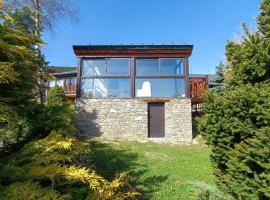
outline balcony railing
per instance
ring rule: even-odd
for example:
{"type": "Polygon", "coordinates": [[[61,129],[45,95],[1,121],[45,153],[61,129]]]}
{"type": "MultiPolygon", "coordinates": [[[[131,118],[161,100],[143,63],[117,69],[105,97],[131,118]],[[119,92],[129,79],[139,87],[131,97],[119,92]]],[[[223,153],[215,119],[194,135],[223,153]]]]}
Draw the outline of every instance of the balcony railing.
{"type": "Polygon", "coordinates": [[[202,98],[202,96],[204,92],[208,87],[208,78],[206,77],[190,77],[189,81],[190,83],[190,90],[191,98],[202,98]]]}
{"type": "Polygon", "coordinates": [[[76,85],[74,84],[72,85],[64,85],[63,89],[64,89],[65,94],[70,94],[68,95],[73,94],[75,95],[76,93],[76,85]]]}

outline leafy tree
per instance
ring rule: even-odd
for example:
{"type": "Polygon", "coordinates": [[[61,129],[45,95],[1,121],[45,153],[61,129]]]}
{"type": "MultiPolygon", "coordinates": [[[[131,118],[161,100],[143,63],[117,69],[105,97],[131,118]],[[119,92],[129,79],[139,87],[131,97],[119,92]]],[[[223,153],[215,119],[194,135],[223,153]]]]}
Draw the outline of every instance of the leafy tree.
{"type": "Polygon", "coordinates": [[[227,64],[225,72],[225,76],[226,87],[224,93],[208,93],[204,96],[206,115],[200,119],[199,128],[207,143],[212,148],[211,158],[212,158],[219,187],[228,192],[236,199],[270,199],[270,194],[269,185],[270,181],[269,158],[269,152],[270,146],[269,141],[270,111],[270,38],[267,36],[270,23],[267,19],[267,13],[269,13],[269,0],[264,0],[261,4],[262,13],[258,16],[259,22],[259,32],[251,33],[244,24],[243,27],[246,33],[243,37],[242,43],[237,43],[232,41],[228,42],[226,48],[227,64]]]}

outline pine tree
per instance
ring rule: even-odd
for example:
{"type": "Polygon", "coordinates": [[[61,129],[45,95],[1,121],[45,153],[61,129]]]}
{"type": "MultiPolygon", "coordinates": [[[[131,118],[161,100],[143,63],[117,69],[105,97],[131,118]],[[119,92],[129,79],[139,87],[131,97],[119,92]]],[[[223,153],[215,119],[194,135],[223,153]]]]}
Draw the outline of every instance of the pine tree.
{"type": "Polygon", "coordinates": [[[32,16],[25,17],[24,20],[25,24],[22,23],[22,17],[20,17],[16,14],[22,14],[26,12],[26,10],[18,12],[17,11],[13,12],[10,10],[8,5],[0,1],[0,109],[1,116],[0,121],[0,153],[10,148],[17,143],[21,142],[27,138],[30,134],[34,124],[30,122],[29,115],[34,114],[32,109],[35,104],[33,92],[37,86],[37,82],[35,81],[39,75],[39,71],[40,63],[43,62],[43,58],[37,57],[34,48],[34,46],[43,42],[40,39],[35,37],[31,32],[31,28],[26,26],[30,20],[32,16]]]}
{"type": "Polygon", "coordinates": [[[205,103],[206,115],[200,119],[199,127],[207,143],[212,149],[211,157],[214,165],[214,172],[217,178],[218,187],[231,194],[236,199],[258,199],[262,200],[270,198],[269,183],[270,185],[269,154],[270,145],[269,140],[270,114],[270,40],[267,34],[270,23],[267,19],[269,14],[269,0],[264,0],[261,4],[261,13],[258,17],[259,21],[259,30],[252,34],[243,23],[243,28],[246,34],[242,36],[243,40],[240,44],[232,41],[228,42],[226,49],[227,64],[225,72],[225,77],[226,87],[224,93],[220,94],[214,93],[209,93],[205,95],[205,103]]]}
{"type": "Polygon", "coordinates": [[[265,0],[261,2],[260,6],[261,12],[257,19],[258,19],[258,28],[263,35],[268,38],[270,38],[270,0],[265,0]]]}

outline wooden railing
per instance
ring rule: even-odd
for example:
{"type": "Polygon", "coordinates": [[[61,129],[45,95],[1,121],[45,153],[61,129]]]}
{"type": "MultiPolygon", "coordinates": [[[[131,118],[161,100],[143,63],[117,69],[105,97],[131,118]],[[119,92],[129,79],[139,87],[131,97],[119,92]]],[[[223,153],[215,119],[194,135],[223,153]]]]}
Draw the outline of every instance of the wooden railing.
{"type": "Polygon", "coordinates": [[[207,88],[208,90],[208,78],[207,76],[205,77],[190,77],[189,80],[190,86],[190,90],[191,98],[201,98],[203,94],[203,93],[207,88]]]}
{"type": "Polygon", "coordinates": [[[189,82],[191,98],[192,107],[192,111],[196,113],[199,112],[203,111],[202,102],[203,104],[203,94],[208,88],[208,77],[206,76],[204,77],[191,77],[189,78],[189,82]]]}
{"type": "Polygon", "coordinates": [[[73,85],[64,85],[63,89],[64,89],[65,94],[76,94],[76,85],[75,84],[73,85]]]}

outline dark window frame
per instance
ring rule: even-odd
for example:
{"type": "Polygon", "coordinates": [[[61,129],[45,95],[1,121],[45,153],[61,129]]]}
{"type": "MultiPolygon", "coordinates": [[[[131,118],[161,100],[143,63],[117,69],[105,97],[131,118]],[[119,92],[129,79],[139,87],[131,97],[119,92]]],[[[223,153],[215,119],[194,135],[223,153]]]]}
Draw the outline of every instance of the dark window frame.
{"type": "MultiPolygon", "coordinates": [[[[95,79],[122,79],[120,78],[126,79],[124,78],[129,79],[129,83],[131,87],[132,84],[131,83],[132,80],[131,75],[131,58],[125,57],[96,57],[98,58],[95,57],[91,58],[82,58],[80,64],[80,77],[79,92],[80,98],[82,93],[82,91],[81,93],[83,79],[84,80],[95,79]],[[105,60],[105,75],[100,76],[94,75],[83,76],[82,71],[83,73],[84,61],[87,60],[105,60]],[[108,75],[108,69],[107,60],[128,60],[128,69],[129,75],[108,75]]],[[[129,97],[84,97],[82,98],[100,99],[109,99],[116,98],[127,99],[132,98],[132,91],[130,86],[130,92],[129,97]]]]}
{"type": "Polygon", "coordinates": [[[150,57],[144,58],[146,57],[141,58],[136,56],[134,65],[135,69],[135,78],[145,78],[149,77],[153,78],[157,77],[158,78],[168,78],[181,77],[185,78],[186,76],[186,72],[185,67],[186,69],[185,63],[185,59],[187,58],[181,57],[150,57]],[[137,75],[136,71],[137,69],[136,60],[141,60],[139,59],[146,60],[154,60],[152,59],[158,60],[158,75],[137,75]],[[172,74],[162,75],[161,72],[161,60],[163,59],[165,59],[170,60],[168,59],[182,60],[183,62],[183,73],[179,74],[172,74]]]}
{"type": "Polygon", "coordinates": [[[87,60],[105,60],[105,75],[100,76],[96,75],[92,75],[84,76],[82,73],[81,78],[85,78],[102,77],[130,77],[131,75],[131,64],[130,60],[132,59],[128,58],[111,58],[105,57],[103,58],[92,58],[82,59],[82,71],[83,73],[84,61],[87,60]],[[127,75],[108,75],[108,69],[107,60],[128,60],[128,70],[129,74],[127,75]]]}
{"type": "MultiPolygon", "coordinates": [[[[190,92],[188,86],[189,82],[189,56],[191,55],[185,54],[153,54],[149,53],[151,54],[125,54],[109,55],[111,54],[105,55],[94,55],[78,56],[78,60],[77,77],[77,98],[90,98],[88,97],[82,97],[81,94],[81,88],[82,78],[83,80],[82,74],[83,60],[98,59],[103,59],[107,58],[112,59],[129,59],[129,63],[130,75],[128,76],[111,76],[111,78],[130,78],[130,97],[124,99],[145,99],[150,98],[148,97],[135,97],[135,93],[136,69],[136,59],[155,59],[159,58],[170,59],[168,58],[177,59],[182,59],[184,62],[184,67],[183,74],[175,75],[150,76],[137,76],[140,78],[181,78],[185,79],[185,97],[177,97],[180,98],[185,99],[190,98],[190,92]]],[[[110,97],[105,97],[105,99],[112,98],[110,97]]],[[[94,100],[96,98],[90,97],[94,100]]],[[[155,99],[155,97],[149,97],[151,98],[155,99]]],[[[85,77],[88,78],[93,78],[91,77],[85,77]]],[[[108,77],[104,77],[102,78],[106,78],[108,77]]],[[[100,75],[99,78],[101,78],[100,75]]]]}

